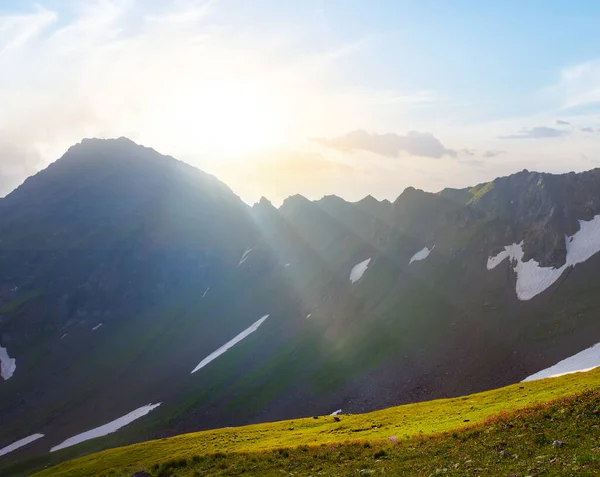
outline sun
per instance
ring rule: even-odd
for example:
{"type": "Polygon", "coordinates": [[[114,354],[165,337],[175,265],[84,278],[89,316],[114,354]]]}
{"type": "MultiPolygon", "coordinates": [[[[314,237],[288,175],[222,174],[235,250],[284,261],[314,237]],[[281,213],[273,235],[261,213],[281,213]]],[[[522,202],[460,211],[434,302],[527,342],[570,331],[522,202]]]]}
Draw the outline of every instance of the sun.
{"type": "Polygon", "coordinates": [[[153,113],[153,134],[160,136],[163,141],[177,144],[178,148],[182,148],[220,156],[243,156],[280,145],[284,134],[284,117],[281,99],[275,91],[240,80],[235,81],[225,81],[220,84],[198,85],[168,92],[157,101],[158,106],[153,113]]]}

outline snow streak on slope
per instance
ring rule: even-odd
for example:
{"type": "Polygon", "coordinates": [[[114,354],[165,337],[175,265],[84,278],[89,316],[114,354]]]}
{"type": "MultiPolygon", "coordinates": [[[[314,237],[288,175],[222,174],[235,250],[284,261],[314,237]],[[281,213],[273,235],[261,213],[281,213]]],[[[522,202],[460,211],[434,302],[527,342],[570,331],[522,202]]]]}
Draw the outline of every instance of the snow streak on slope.
{"type": "Polygon", "coordinates": [[[435,247],[435,245],[430,249],[427,247],[425,247],[413,255],[409,262],[409,266],[413,261],[418,261],[423,260],[428,257],[435,247]]]}
{"type": "Polygon", "coordinates": [[[207,287],[202,296],[202,298],[204,298],[208,292],[210,288],[211,287],[207,287]]]}
{"type": "Polygon", "coordinates": [[[35,434],[19,440],[1,449],[0,450],[0,457],[7,454],[34,441],[43,437],[43,434],[35,434]]]}
{"type": "Polygon", "coordinates": [[[16,359],[9,356],[7,349],[0,346],[0,375],[5,381],[12,377],[16,369],[16,359]]]}
{"type": "Polygon", "coordinates": [[[103,323],[99,323],[99,324],[93,327],[92,330],[92,331],[96,331],[98,329],[102,326],[103,326],[103,323]]]}
{"type": "Polygon", "coordinates": [[[236,336],[231,340],[222,346],[205,358],[195,367],[191,373],[192,374],[202,368],[221,355],[255,331],[259,328],[262,323],[270,316],[269,314],[265,315],[248,328],[236,336]]]}
{"type": "Polygon", "coordinates": [[[600,343],[597,344],[561,361],[557,364],[532,375],[522,381],[531,381],[551,377],[555,377],[571,373],[587,371],[600,366],[600,343]]]}
{"type": "Polygon", "coordinates": [[[493,257],[489,257],[487,263],[487,270],[491,270],[497,266],[497,265],[510,256],[509,252],[508,252],[505,247],[505,250],[503,250],[493,257]]]}
{"type": "Polygon", "coordinates": [[[128,414],[97,428],[92,429],[72,437],[66,440],[62,443],[56,446],[51,448],[50,452],[52,452],[72,446],[85,441],[108,435],[108,434],[113,433],[134,421],[146,415],[157,407],[161,405],[161,403],[149,404],[133,411],[128,414]]]}
{"type": "Polygon", "coordinates": [[[238,267],[244,263],[247,259],[249,254],[252,250],[252,248],[248,248],[243,254],[238,264],[238,267]]]}
{"type": "Polygon", "coordinates": [[[523,242],[507,246],[500,253],[493,257],[489,257],[487,263],[487,269],[491,270],[508,257],[515,261],[514,270],[517,275],[516,290],[517,295],[520,300],[528,300],[547,289],[558,280],[566,268],[574,266],[587,260],[592,256],[600,251],[600,215],[587,222],[579,220],[580,230],[571,237],[565,236],[566,246],[566,262],[561,268],[540,267],[538,262],[533,259],[523,263],[523,242]]]}
{"type": "Polygon", "coordinates": [[[363,275],[367,268],[371,260],[371,258],[369,258],[359,263],[352,268],[349,278],[352,283],[354,283],[360,279],[363,275]]]}

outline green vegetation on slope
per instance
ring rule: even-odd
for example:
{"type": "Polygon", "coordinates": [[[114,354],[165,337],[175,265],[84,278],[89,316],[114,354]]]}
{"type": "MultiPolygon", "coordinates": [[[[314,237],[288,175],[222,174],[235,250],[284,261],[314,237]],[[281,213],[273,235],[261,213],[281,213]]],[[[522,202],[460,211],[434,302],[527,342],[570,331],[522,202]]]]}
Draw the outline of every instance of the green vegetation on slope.
{"type": "MultiPolygon", "coordinates": [[[[545,404],[539,404],[511,413],[505,413],[489,419],[482,423],[448,432],[398,441],[356,442],[315,446],[299,446],[289,449],[280,448],[258,453],[218,453],[168,460],[149,469],[155,477],[195,477],[203,475],[220,476],[245,475],[252,476],[311,475],[346,476],[351,475],[404,475],[427,476],[442,474],[450,476],[478,475],[515,477],[529,475],[561,476],[570,475],[588,476],[600,473],[600,441],[598,429],[600,421],[600,391],[590,391],[545,404]]],[[[106,475],[120,475],[115,470],[106,475]]]]}
{"type": "MultiPolygon", "coordinates": [[[[502,469],[515,469],[523,476],[530,466],[546,465],[548,457],[560,456],[552,463],[561,472],[563,463],[583,469],[597,469],[598,463],[590,446],[598,447],[600,400],[600,368],[591,372],[568,375],[557,378],[518,384],[495,390],[462,397],[405,405],[359,415],[341,415],[338,420],[331,416],[301,419],[194,433],[109,450],[64,463],[38,473],[35,477],[78,477],[104,475],[127,475],[143,468],[164,476],[177,467],[176,475],[214,475],[234,475],[246,472],[250,475],[278,475],[282,466],[295,466],[300,471],[328,469],[328,475],[345,475],[365,469],[376,471],[384,467],[400,471],[428,469],[423,475],[428,475],[441,466],[460,476],[465,467],[496,469],[481,475],[496,475],[502,469]],[[556,450],[549,445],[554,440],[567,440],[569,444],[556,450]],[[502,414],[529,407],[534,406],[509,418],[502,414]],[[559,400],[577,393],[585,393],[562,404],[559,400]],[[355,444],[339,445],[358,441],[371,443],[364,447],[355,444]],[[391,436],[396,436],[398,444],[388,443],[391,436]],[[556,402],[548,407],[539,403],[556,402]],[[431,436],[443,432],[449,433],[438,437],[431,436]],[[374,452],[379,452],[379,458],[372,457],[374,452]],[[475,424],[473,428],[457,430],[475,424]]],[[[64,459],[67,454],[55,453],[55,458],[64,459]]]]}
{"type": "Polygon", "coordinates": [[[470,189],[470,191],[472,198],[468,203],[474,202],[478,200],[494,188],[494,182],[483,183],[485,184],[480,184],[470,189]]]}

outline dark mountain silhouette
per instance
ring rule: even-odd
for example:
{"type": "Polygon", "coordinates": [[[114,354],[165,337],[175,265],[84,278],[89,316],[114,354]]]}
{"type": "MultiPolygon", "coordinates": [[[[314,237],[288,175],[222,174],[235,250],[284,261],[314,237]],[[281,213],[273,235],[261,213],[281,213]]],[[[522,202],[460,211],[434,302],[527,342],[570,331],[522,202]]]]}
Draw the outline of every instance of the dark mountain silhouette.
{"type": "MultiPolygon", "coordinates": [[[[332,195],[313,202],[299,195],[288,198],[278,210],[265,198],[250,208],[219,180],[186,164],[124,139],[84,140],[43,171],[30,178],[0,202],[0,343],[17,362],[13,377],[0,381],[0,447],[40,431],[45,437],[3,458],[6,463],[42,453],[69,437],[112,420],[148,403],[163,403],[148,416],[113,435],[111,442],[126,443],[198,429],[329,413],[341,408],[346,412],[359,412],[406,402],[464,394],[515,382],[600,341],[599,296],[600,235],[591,227],[600,211],[600,171],[554,175],[526,171],[463,190],[446,189],[436,195],[409,187],[393,202],[367,197],[354,204],[332,195]],[[190,374],[199,362],[267,314],[260,327],[194,374],[190,374]],[[529,260],[537,261],[533,268],[517,268],[529,260]]],[[[100,438],[86,444],[85,452],[100,449],[108,442],[100,438]]]]}

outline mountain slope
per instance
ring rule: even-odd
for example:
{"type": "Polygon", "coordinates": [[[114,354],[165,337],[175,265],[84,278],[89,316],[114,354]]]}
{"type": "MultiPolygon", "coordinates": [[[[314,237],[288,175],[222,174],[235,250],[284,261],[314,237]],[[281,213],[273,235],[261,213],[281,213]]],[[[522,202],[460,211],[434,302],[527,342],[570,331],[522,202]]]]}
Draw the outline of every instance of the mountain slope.
{"type": "MultiPolygon", "coordinates": [[[[7,350],[9,379],[0,381],[0,448],[39,432],[46,436],[0,458],[0,464],[44,454],[64,441],[149,405],[162,403],[147,416],[115,434],[121,444],[218,427],[327,414],[336,410],[363,412],[409,402],[462,395],[517,382],[600,341],[599,297],[600,231],[593,227],[600,187],[595,179],[599,171],[557,176],[524,172],[467,189],[433,194],[409,188],[392,203],[368,198],[353,204],[331,195],[314,202],[296,195],[277,209],[265,199],[249,208],[216,178],[123,138],[116,140],[85,140],[0,202],[0,345],[7,350]],[[531,294],[519,295],[524,283],[531,294]],[[191,374],[200,363],[209,363],[191,374]]],[[[103,440],[73,447],[100,451],[103,440]]]]}

